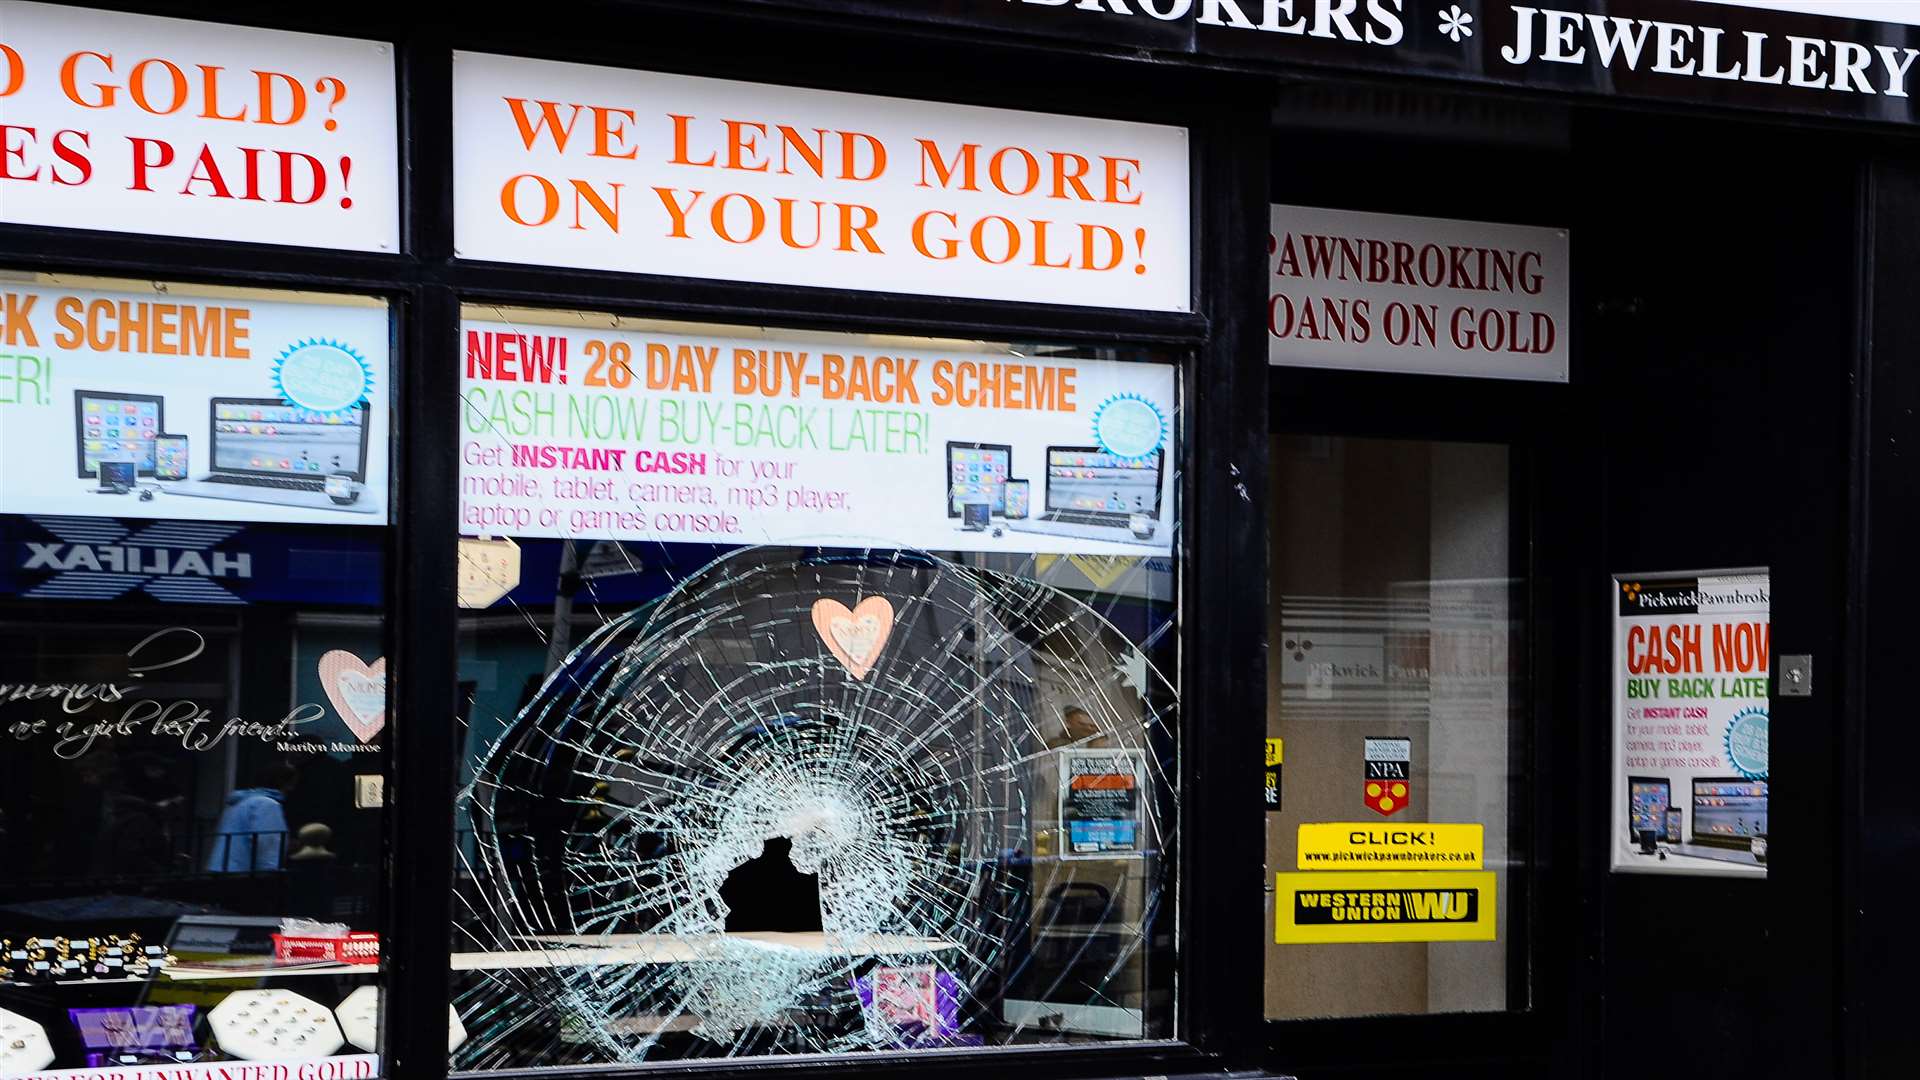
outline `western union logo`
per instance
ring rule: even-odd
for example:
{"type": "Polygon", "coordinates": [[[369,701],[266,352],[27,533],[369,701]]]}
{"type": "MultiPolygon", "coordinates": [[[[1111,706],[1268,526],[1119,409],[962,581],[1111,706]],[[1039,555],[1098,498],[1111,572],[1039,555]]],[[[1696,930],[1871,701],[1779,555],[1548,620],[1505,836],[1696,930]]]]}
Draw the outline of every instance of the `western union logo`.
{"type": "Polygon", "coordinates": [[[1479,869],[1483,866],[1484,828],[1480,823],[1410,823],[1399,825],[1361,822],[1303,823],[1298,829],[1297,864],[1299,870],[1458,870],[1479,869]]]}
{"type": "Polygon", "coordinates": [[[1276,941],[1282,943],[1394,942],[1496,940],[1495,874],[1484,871],[1461,872],[1340,872],[1282,873],[1276,875],[1276,941]]]}
{"type": "Polygon", "coordinates": [[[1406,922],[1423,923],[1473,921],[1477,918],[1478,892],[1469,890],[1329,890],[1303,891],[1295,894],[1295,922],[1299,925],[1327,925],[1345,922],[1406,922]]]}

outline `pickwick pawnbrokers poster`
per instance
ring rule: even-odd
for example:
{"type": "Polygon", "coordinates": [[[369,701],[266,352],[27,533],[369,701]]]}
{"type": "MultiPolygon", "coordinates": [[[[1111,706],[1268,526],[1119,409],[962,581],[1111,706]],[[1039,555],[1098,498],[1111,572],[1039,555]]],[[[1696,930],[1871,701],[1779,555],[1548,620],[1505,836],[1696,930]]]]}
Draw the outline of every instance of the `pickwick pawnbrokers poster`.
{"type": "Polygon", "coordinates": [[[1765,877],[1767,870],[1769,776],[1770,584],[1764,569],[1664,575],[1616,575],[1611,587],[1615,606],[1614,767],[1612,869],[1629,872],[1765,877]]]}
{"type": "Polygon", "coordinates": [[[463,326],[461,532],[470,536],[564,537],[730,544],[793,543],[954,551],[1131,555],[1170,554],[1175,530],[1175,367],[1162,364],[948,351],[938,342],[879,344],[855,337],[729,338],[541,324],[470,321],[463,326]]]}

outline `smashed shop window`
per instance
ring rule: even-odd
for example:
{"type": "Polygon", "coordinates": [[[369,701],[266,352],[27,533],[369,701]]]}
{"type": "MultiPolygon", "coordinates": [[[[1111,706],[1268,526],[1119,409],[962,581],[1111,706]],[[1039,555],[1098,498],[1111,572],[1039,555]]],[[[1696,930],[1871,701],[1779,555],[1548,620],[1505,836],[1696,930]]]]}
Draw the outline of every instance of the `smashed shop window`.
{"type": "MultiPolygon", "coordinates": [[[[577,579],[579,595],[464,616],[463,678],[472,693],[455,952],[456,1006],[472,1037],[455,1053],[456,1068],[478,1068],[1161,1036],[1171,1021],[1170,867],[1178,700],[1148,656],[1171,654],[1170,565],[1137,558],[1076,565],[1059,556],[993,557],[997,570],[917,552],[758,547],[724,550],[600,542],[627,563],[623,572],[577,579]],[[1112,800],[1102,835],[1132,837],[1122,850],[1074,853],[1062,821],[1063,756],[1097,750],[1126,763],[1134,797],[1112,800]],[[549,652],[551,665],[512,710],[515,664],[549,652]],[[575,646],[551,647],[577,624],[589,627],[575,646]]],[[[531,541],[517,557],[581,567],[574,542],[531,541]]]]}

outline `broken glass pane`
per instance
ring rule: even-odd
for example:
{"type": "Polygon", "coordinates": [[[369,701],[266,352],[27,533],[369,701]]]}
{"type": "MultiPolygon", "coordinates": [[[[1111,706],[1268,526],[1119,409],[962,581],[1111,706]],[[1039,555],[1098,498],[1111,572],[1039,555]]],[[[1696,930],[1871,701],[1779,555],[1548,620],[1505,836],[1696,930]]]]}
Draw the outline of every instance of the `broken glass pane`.
{"type": "Polygon", "coordinates": [[[1174,581],[1171,557],[927,552],[887,547],[707,546],[580,538],[464,541],[476,577],[513,565],[505,599],[462,614],[462,715],[467,727],[453,959],[456,1008],[469,1033],[453,1064],[468,1069],[1162,1037],[1172,1032],[1171,878],[1177,796],[1174,581]]]}

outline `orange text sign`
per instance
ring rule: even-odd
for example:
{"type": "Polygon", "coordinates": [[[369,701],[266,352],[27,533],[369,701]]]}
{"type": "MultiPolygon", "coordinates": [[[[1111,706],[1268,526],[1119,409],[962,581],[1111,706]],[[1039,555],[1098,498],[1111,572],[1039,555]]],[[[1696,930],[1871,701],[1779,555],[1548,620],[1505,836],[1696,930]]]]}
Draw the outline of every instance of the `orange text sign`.
{"type": "Polygon", "coordinates": [[[1190,310],[1189,151],[1184,128],[865,96],[469,53],[455,54],[455,184],[457,247],[462,257],[679,276],[1165,311],[1190,310]]]}

